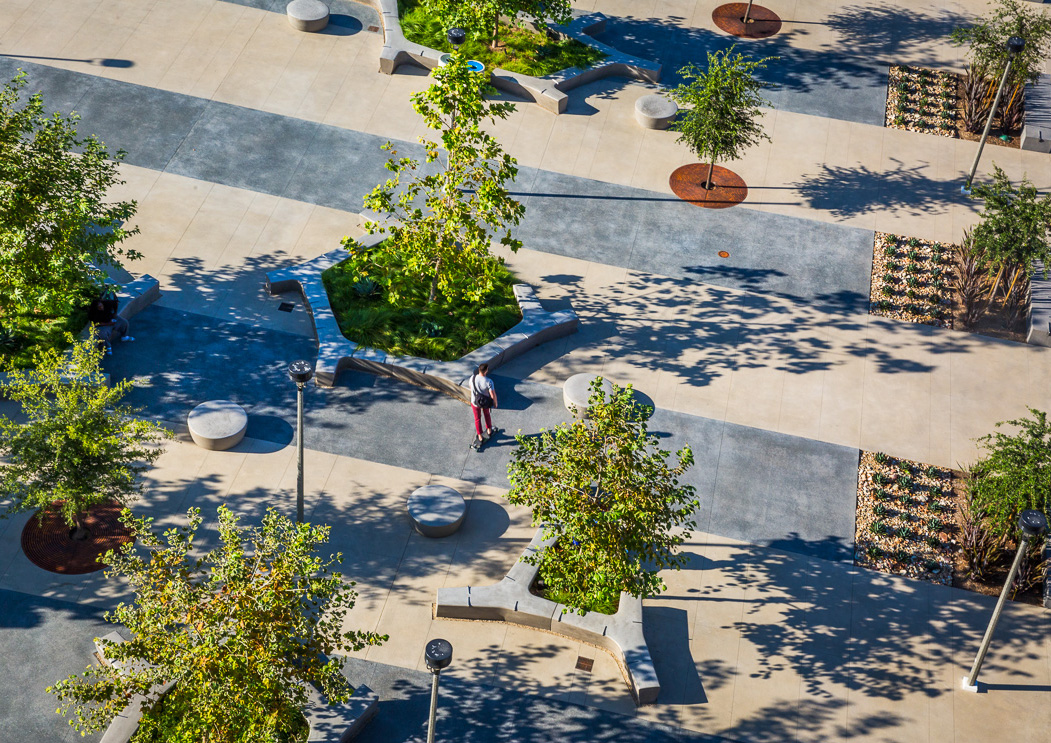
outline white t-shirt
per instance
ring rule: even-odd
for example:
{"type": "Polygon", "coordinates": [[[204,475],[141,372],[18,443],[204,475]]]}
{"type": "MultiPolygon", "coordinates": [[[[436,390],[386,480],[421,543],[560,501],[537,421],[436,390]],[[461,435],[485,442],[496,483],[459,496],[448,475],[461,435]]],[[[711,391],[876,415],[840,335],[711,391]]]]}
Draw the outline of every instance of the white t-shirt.
{"type": "Polygon", "coordinates": [[[479,393],[484,393],[492,397],[495,389],[492,379],[486,376],[476,374],[471,377],[471,392],[472,390],[471,402],[473,406],[477,406],[479,393]]]}

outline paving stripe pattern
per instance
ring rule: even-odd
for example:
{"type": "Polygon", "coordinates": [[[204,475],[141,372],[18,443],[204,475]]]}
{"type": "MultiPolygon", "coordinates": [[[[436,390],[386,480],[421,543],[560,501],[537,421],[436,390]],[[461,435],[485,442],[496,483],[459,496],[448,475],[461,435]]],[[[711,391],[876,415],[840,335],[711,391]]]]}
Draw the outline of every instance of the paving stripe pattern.
{"type": "MultiPolygon", "coordinates": [[[[806,301],[823,310],[850,313],[866,308],[870,276],[872,231],[747,209],[733,209],[712,213],[662,193],[522,167],[514,191],[528,210],[517,235],[532,249],[731,288],[765,292],[806,301]],[[719,251],[730,252],[730,259],[719,258],[719,251]]],[[[30,89],[43,91],[48,107],[61,111],[77,110],[82,118],[81,130],[127,151],[130,164],[352,212],[360,211],[363,195],[388,176],[381,137],[218,102],[0,57],[0,75],[12,76],[17,66],[29,71],[30,89]]],[[[420,156],[423,150],[415,143],[397,143],[399,154],[420,156]]]]}
{"type": "MultiPolygon", "coordinates": [[[[661,447],[674,452],[689,442],[697,462],[682,480],[695,487],[700,504],[696,526],[702,531],[824,559],[850,562],[853,555],[854,507],[858,457],[856,449],[657,408],[649,428],[661,436],[661,447]]],[[[334,389],[307,388],[305,446],[312,449],[504,488],[508,487],[506,472],[516,432],[534,433],[568,418],[560,387],[495,376],[501,407],[494,413],[494,424],[505,431],[480,454],[468,448],[474,434],[470,411],[465,405],[439,393],[367,374],[345,372],[334,389]]],[[[315,344],[308,338],[236,323],[205,321],[199,316],[155,305],[135,318],[136,343],[105,359],[105,367],[116,379],[131,378],[138,384],[127,399],[156,418],[181,423],[196,404],[209,399],[231,399],[249,411],[248,437],[286,444],[294,439],[295,393],[284,369],[295,358],[314,358],[315,344]]]]}

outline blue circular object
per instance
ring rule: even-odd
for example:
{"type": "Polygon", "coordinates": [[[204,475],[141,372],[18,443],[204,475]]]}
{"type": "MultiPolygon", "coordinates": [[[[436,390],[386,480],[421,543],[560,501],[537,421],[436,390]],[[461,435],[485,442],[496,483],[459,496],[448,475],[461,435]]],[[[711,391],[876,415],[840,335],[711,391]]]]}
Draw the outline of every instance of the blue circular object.
{"type": "Polygon", "coordinates": [[[480,62],[476,60],[469,60],[468,63],[469,68],[474,72],[481,72],[485,70],[485,66],[480,62]]]}

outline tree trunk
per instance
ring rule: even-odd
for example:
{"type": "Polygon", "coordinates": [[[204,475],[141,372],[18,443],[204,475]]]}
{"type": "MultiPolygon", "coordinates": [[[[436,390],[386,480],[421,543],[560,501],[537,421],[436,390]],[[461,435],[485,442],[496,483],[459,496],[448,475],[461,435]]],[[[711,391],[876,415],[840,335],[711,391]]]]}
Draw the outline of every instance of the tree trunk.
{"type": "Polygon", "coordinates": [[[711,190],[713,186],[713,176],[716,159],[716,154],[713,150],[711,157],[711,160],[705,186],[706,190],[711,190]]]}
{"type": "Polygon", "coordinates": [[[498,38],[500,21],[500,17],[498,12],[495,20],[490,48],[493,50],[496,50],[498,45],[498,38]]]}
{"type": "Polygon", "coordinates": [[[90,533],[87,528],[83,526],[81,519],[81,514],[77,513],[74,517],[74,522],[75,522],[71,537],[75,541],[85,541],[88,537],[90,533]]]}
{"type": "Polygon", "coordinates": [[[434,275],[432,279],[428,300],[428,304],[433,303],[436,298],[439,274],[442,262],[440,257],[436,262],[434,270],[434,275]]]}
{"type": "Polygon", "coordinates": [[[754,0],[749,0],[748,4],[746,8],[745,13],[742,20],[745,25],[749,22],[750,12],[754,0]]]}

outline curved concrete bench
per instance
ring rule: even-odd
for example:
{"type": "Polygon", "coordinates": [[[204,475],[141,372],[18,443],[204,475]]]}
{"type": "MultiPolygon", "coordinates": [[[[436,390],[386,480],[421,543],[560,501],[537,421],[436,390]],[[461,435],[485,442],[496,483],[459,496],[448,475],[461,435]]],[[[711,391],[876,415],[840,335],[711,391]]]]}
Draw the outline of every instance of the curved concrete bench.
{"type": "MultiPolygon", "coordinates": [[[[569,103],[566,91],[597,79],[613,76],[621,76],[657,83],[660,79],[662,66],[658,63],[626,54],[593,38],[605,30],[606,18],[602,13],[590,13],[575,18],[566,26],[550,25],[544,30],[566,37],[573,38],[606,54],[606,58],[593,66],[583,70],[573,67],[542,78],[519,74],[498,68],[490,71],[490,82],[494,87],[534,102],[554,114],[564,113],[569,103]]],[[[378,12],[382,20],[384,43],[380,56],[380,72],[392,75],[402,64],[413,63],[430,70],[438,66],[442,52],[408,41],[401,31],[397,0],[363,0],[378,12]]],[[[518,19],[528,26],[537,27],[527,15],[521,13],[518,19]]]]}
{"type": "MultiPolygon", "coordinates": [[[[613,616],[591,611],[583,616],[569,611],[565,606],[534,595],[530,590],[539,568],[519,559],[500,583],[488,586],[469,586],[438,589],[434,612],[435,618],[498,621],[554,632],[606,650],[616,660],[638,706],[656,701],[661,686],[643,632],[642,600],[625,593],[621,595],[618,611],[613,616]]],[[[522,557],[535,554],[555,542],[555,538],[542,539],[542,528],[534,537],[522,557]]]]}
{"type": "Polygon", "coordinates": [[[198,446],[210,450],[227,450],[238,444],[244,438],[247,426],[247,415],[242,407],[230,401],[222,400],[204,402],[193,409],[187,417],[187,425],[192,439],[198,446]]]}
{"type": "MultiPolygon", "coordinates": [[[[580,373],[569,377],[563,385],[563,399],[565,407],[578,418],[587,418],[592,382],[602,375],[587,373],[580,373]]],[[[613,385],[608,379],[602,378],[602,389],[607,398],[613,393],[613,385]]]]}
{"type": "MultiPolygon", "coordinates": [[[[343,336],[333,312],[321,278],[323,271],[349,257],[345,248],[338,248],[304,263],[266,274],[266,286],[270,295],[299,290],[312,317],[319,349],[314,381],[320,387],[333,387],[342,371],[352,369],[394,378],[445,393],[469,405],[469,392],[465,385],[479,364],[488,362],[491,371],[538,345],[576,332],[580,321],[572,310],[549,312],[543,309],[530,286],[521,283],[512,287],[524,319],[497,339],[455,361],[445,362],[413,357],[401,357],[356,344],[343,336]]],[[[367,247],[384,239],[386,235],[376,233],[358,241],[367,247]]]]}
{"type": "Polygon", "coordinates": [[[464,519],[466,508],[465,500],[459,492],[448,486],[433,484],[418,488],[410,496],[407,503],[407,509],[415,530],[423,536],[431,538],[439,538],[451,535],[458,530],[464,519]]]}
{"type": "Polygon", "coordinates": [[[678,106],[673,100],[658,94],[650,94],[640,97],[635,103],[635,116],[638,123],[645,128],[652,129],[667,129],[678,112],[678,106]]]}
{"type": "Polygon", "coordinates": [[[327,26],[329,19],[329,7],[320,0],[294,0],[286,6],[286,15],[291,26],[298,30],[308,32],[315,32],[323,30],[327,26]]]}

